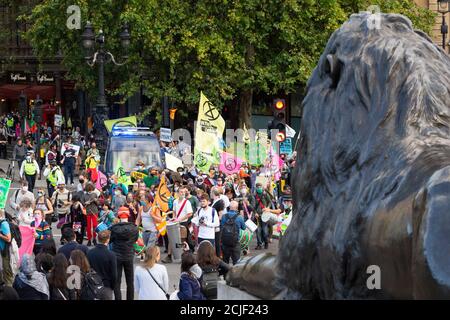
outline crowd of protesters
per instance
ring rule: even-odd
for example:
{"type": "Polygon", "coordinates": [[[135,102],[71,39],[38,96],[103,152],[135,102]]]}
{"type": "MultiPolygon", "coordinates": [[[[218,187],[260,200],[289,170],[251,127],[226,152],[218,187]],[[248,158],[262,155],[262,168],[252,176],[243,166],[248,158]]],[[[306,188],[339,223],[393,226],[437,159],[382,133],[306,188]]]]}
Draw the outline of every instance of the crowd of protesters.
{"type": "MultiPolygon", "coordinates": [[[[291,215],[292,202],[289,185],[282,191],[271,183],[264,185],[256,180],[265,168],[243,164],[239,172],[228,176],[212,166],[208,172],[202,172],[193,167],[181,167],[175,172],[161,167],[150,167],[141,161],[136,164],[135,171],[144,174],[142,179],[134,179],[128,186],[116,175],[112,175],[99,187],[99,166],[101,157],[93,136],[85,139],[77,127],[63,135],[44,128],[41,137],[41,150],[37,153],[33,136],[13,136],[7,143],[14,143],[13,157],[19,161],[21,188],[11,194],[9,202],[12,212],[0,211],[0,249],[2,253],[2,271],[0,275],[0,298],[32,300],[122,300],[121,283],[124,271],[126,286],[126,299],[133,300],[136,294],[139,299],[163,299],[200,300],[217,298],[217,282],[220,276],[225,276],[229,269],[252,250],[268,249],[273,238],[274,226],[262,220],[265,211],[286,219],[291,215]],[[173,262],[168,236],[158,228],[162,221],[169,218],[182,226],[185,246],[181,261],[181,273],[178,290],[170,295],[168,273],[164,264],[173,262]],[[168,203],[169,210],[162,215],[155,200],[157,190],[163,177],[170,192],[168,203]],[[81,277],[80,287],[69,286],[70,267],[79,268],[81,277]],[[248,219],[256,226],[257,245],[253,249],[249,247],[248,219]],[[65,143],[81,146],[77,155],[69,147],[61,154],[61,146],[65,143]],[[35,187],[36,178],[41,175],[45,176],[47,188],[35,187]],[[24,248],[29,241],[26,229],[31,231],[34,239],[32,248],[24,248]],[[61,239],[57,242],[53,236],[55,228],[61,229],[61,239]],[[16,248],[11,245],[14,239],[16,248]],[[244,233],[248,237],[243,241],[244,233]]],[[[179,143],[166,144],[161,141],[161,152],[176,154],[182,149],[179,143]]],[[[293,159],[285,162],[286,175],[295,164],[293,159]]]]}

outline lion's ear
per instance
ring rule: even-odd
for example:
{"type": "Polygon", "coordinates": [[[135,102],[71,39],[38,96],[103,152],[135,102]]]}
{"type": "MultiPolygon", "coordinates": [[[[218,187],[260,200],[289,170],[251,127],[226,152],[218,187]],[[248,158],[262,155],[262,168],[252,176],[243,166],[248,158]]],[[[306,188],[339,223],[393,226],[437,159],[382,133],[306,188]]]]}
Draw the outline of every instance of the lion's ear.
{"type": "Polygon", "coordinates": [[[341,75],[342,63],[337,57],[335,54],[329,54],[326,56],[325,63],[325,73],[331,78],[332,82],[331,86],[332,88],[336,88],[339,81],[341,75]]]}

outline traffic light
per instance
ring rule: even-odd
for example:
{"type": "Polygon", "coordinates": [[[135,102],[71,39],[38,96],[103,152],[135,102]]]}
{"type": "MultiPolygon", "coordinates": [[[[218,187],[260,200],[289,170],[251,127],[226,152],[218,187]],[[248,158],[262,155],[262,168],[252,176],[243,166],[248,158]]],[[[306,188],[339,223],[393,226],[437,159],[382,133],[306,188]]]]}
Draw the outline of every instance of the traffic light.
{"type": "Polygon", "coordinates": [[[43,102],[39,97],[35,100],[33,112],[34,117],[34,121],[38,123],[42,122],[42,118],[43,114],[42,105],[43,102]]]}
{"type": "Polygon", "coordinates": [[[284,99],[274,99],[272,106],[273,112],[273,119],[270,125],[269,126],[269,130],[278,130],[276,137],[277,142],[282,142],[286,140],[286,104],[284,99]]]}

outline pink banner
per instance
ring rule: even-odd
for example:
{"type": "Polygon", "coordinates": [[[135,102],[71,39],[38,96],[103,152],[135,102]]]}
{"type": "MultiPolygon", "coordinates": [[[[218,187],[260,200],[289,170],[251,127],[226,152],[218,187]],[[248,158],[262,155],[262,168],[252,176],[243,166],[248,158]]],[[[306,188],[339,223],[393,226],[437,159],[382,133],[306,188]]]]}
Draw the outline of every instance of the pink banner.
{"type": "Polygon", "coordinates": [[[98,190],[102,190],[102,188],[106,185],[107,185],[108,180],[106,175],[104,174],[99,170],[98,171],[98,178],[96,182],[96,187],[98,190]]]}
{"type": "Polygon", "coordinates": [[[19,252],[20,260],[21,262],[21,259],[24,254],[28,254],[32,255],[33,253],[33,249],[35,242],[34,232],[34,228],[26,226],[19,226],[19,228],[21,233],[22,241],[20,249],[19,247],[19,252]]]}
{"type": "Polygon", "coordinates": [[[274,180],[276,181],[280,180],[281,176],[281,172],[284,164],[284,162],[275,151],[271,148],[270,156],[271,156],[270,170],[274,175],[274,180]]]}
{"type": "Polygon", "coordinates": [[[243,161],[239,158],[234,155],[230,154],[226,152],[222,152],[221,157],[221,161],[220,165],[219,170],[224,173],[230,175],[238,172],[241,166],[243,161]]]}

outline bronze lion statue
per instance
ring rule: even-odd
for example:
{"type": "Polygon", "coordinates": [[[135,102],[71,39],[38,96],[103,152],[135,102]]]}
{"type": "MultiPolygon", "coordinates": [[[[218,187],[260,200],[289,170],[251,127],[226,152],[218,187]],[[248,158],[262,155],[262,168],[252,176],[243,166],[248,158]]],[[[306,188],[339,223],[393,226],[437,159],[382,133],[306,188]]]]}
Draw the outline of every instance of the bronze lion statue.
{"type": "Polygon", "coordinates": [[[373,29],[371,13],[354,14],[331,37],[307,85],[307,93],[303,102],[303,112],[296,170],[293,176],[294,202],[294,218],[280,244],[278,257],[255,257],[235,267],[228,278],[228,283],[263,298],[308,299],[413,299],[450,298],[450,57],[421,31],[415,31],[410,20],[404,16],[393,14],[380,14],[380,29],[373,29]],[[368,267],[374,265],[380,268],[380,289],[370,289],[367,284],[369,278],[368,267]]]}

